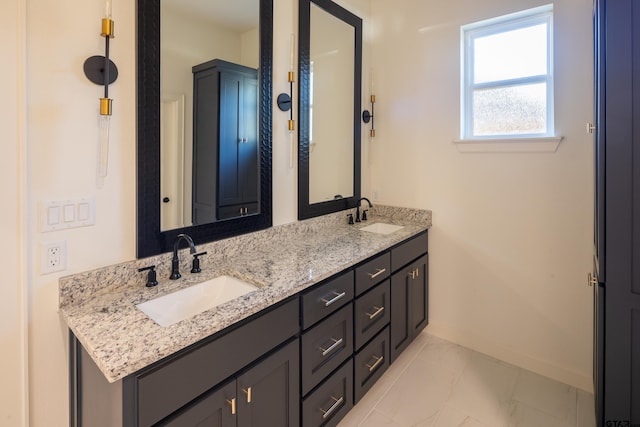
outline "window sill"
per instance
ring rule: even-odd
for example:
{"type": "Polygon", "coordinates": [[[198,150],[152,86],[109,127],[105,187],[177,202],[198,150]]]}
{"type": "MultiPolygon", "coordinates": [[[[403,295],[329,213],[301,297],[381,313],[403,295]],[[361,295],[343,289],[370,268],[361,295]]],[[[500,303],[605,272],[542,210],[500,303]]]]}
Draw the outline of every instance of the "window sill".
{"type": "Polygon", "coordinates": [[[493,139],[474,139],[454,140],[453,142],[461,153],[555,153],[563,137],[549,137],[519,138],[515,138],[493,139]]]}

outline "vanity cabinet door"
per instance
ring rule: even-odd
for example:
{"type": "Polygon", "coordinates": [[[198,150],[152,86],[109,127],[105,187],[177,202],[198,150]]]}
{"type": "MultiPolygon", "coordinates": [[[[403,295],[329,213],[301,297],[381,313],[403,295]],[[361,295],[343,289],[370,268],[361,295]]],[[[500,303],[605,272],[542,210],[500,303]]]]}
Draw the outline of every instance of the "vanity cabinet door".
{"type": "Polygon", "coordinates": [[[240,376],[237,381],[237,401],[238,427],[251,427],[268,426],[295,427],[299,426],[299,355],[298,351],[299,341],[296,339],[259,363],[240,376]]]}
{"type": "Polygon", "coordinates": [[[191,427],[196,426],[219,427],[235,427],[237,417],[232,411],[231,401],[236,397],[236,381],[232,380],[227,383],[215,389],[167,420],[157,424],[158,426],[167,427],[191,427]]]}
{"type": "Polygon", "coordinates": [[[428,255],[425,254],[417,260],[394,274],[391,280],[391,362],[395,361],[398,356],[422,330],[428,324],[428,255]]]}

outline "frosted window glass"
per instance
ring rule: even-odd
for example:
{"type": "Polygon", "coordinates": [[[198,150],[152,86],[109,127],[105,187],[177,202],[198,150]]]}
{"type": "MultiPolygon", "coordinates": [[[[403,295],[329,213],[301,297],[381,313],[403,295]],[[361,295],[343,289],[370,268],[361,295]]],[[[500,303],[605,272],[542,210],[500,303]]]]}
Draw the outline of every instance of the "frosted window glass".
{"type": "Polygon", "coordinates": [[[474,113],[473,128],[473,135],[477,136],[500,135],[518,135],[546,133],[547,129],[546,119],[547,115],[546,97],[547,93],[546,83],[479,90],[473,91],[473,109],[474,113]]]}
{"type": "Polygon", "coordinates": [[[474,84],[525,77],[530,76],[543,75],[547,73],[547,24],[545,23],[482,37],[474,38],[474,84]]]}

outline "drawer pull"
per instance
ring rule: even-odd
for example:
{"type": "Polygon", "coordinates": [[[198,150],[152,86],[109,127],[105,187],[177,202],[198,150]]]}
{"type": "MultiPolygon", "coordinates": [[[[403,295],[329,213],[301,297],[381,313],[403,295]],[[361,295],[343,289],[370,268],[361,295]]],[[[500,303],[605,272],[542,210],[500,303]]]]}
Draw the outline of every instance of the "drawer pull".
{"type": "Polygon", "coordinates": [[[334,297],[328,300],[328,299],[324,298],[320,299],[324,302],[326,308],[327,307],[331,305],[342,298],[346,295],[346,292],[339,293],[335,291],[333,291],[333,293],[334,297]]]}
{"type": "Polygon", "coordinates": [[[226,401],[226,403],[231,406],[231,414],[234,415],[236,414],[236,398],[233,398],[229,400],[228,398],[226,401]]]}
{"type": "Polygon", "coordinates": [[[334,402],[331,407],[327,410],[320,408],[320,410],[323,414],[322,419],[326,419],[331,416],[332,413],[344,402],[344,398],[342,396],[338,399],[334,398],[336,397],[331,396],[331,398],[334,402]]]}
{"type": "Polygon", "coordinates": [[[386,272],[386,268],[381,268],[383,269],[377,269],[376,273],[366,273],[371,277],[369,278],[374,279],[382,274],[386,272]]]}
{"type": "Polygon", "coordinates": [[[365,365],[369,370],[369,372],[372,372],[383,362],[384,358],[383,356],[377,357],[378,356],[373,356],[373,357],[375,360],[376,361],[372,364],[365,364],[365,365]]]}
{"type": "Polygon", "coordinates": [[[372,320],[383,312],[385,308],[384,306],[380,307],[373,306],[372,308],[375,310],[373,313],[366,312],[365,314],[369,317],[369,320],[372,320]]]}
{"type": "Polygon", "coordinates": [[[333,341],[333,344],[327,348],[319,347],[322,352],[322,357],[324,357],[335,349],[343,343],[343,339],[341,338],[337,340],[333,338],[330,339],[333,341]]]}
{"type": "Polygon", "coordinates": [[[249,387],[246,389],[242,389],[242,390],[245,394],[246,395],[247,403],[251,403],[252,397],[252,389],[253,388],[249,387]]]}

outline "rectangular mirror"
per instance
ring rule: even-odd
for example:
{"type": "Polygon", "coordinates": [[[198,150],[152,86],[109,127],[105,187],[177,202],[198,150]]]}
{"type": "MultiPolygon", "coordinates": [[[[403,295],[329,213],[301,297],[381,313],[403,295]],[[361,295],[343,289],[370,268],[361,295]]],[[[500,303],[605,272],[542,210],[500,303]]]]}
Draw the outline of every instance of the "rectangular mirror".
{"type": "Polygon", "coordinates": [[[303,219],[338,211],[353,207],[360,196],[360,162],[361,126],[360,122],[361,96],[362,44],[362,20],[350,12],[329,0],[300,0],[299,97],[299,218],[303,219]]]}
{"type": "Polygon", "coordinates": [[[137,254],[139,258],[170,251],[175,235],[188,232],[198,244],[271,227],[271,93],[273,0],[137,0],[138,147],[137,172],[137,254]]]}

